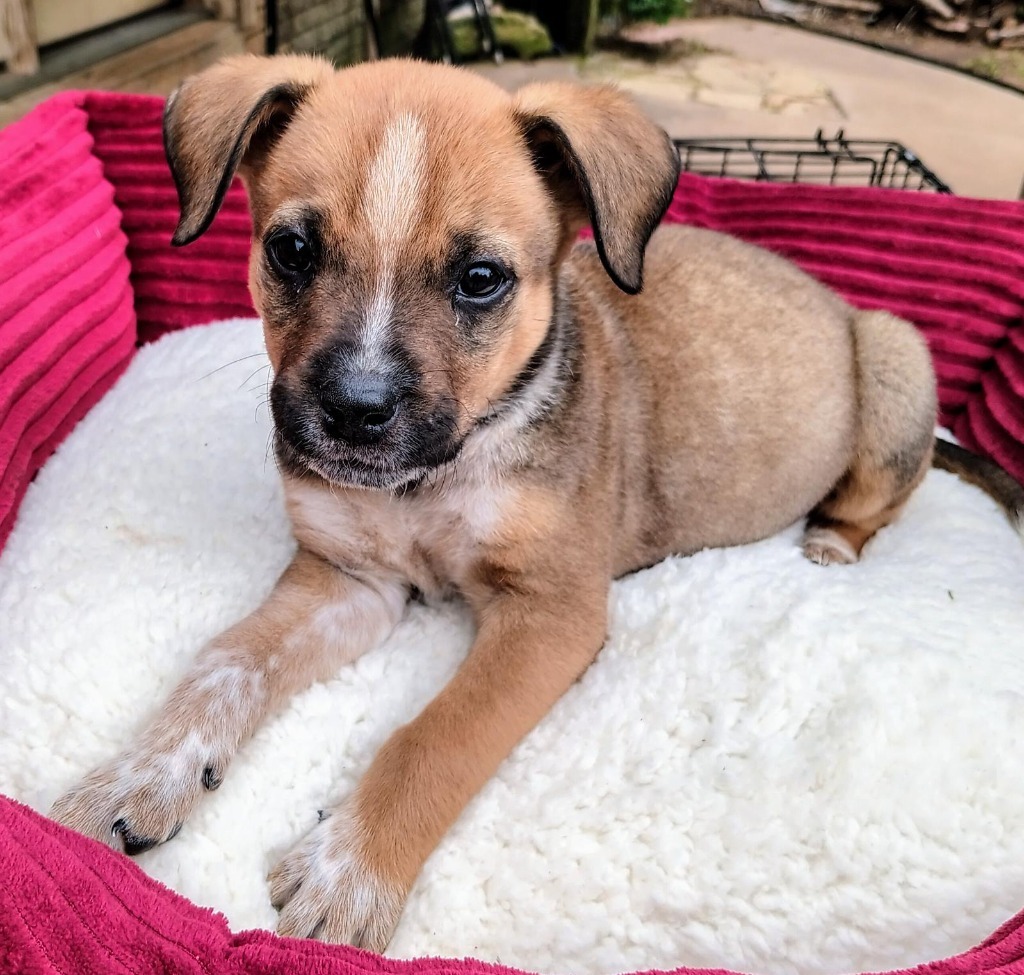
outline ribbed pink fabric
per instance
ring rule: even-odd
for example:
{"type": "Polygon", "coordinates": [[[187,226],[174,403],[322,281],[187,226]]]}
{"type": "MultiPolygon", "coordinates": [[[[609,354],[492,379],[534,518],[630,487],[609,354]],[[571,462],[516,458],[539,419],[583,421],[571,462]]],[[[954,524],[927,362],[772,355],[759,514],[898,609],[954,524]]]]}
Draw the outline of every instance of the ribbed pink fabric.
{"type": "Polygon", "coordinates": [[[87,128],[88,117],[72,98],[62,97],[43,105],[24,122],[0,131],[0,293],[0,547],[9,532],[17,507],[32,476],[58,443],[119,375],[134,352],[135,320],[121,220],[87,128]]]}
{"type": "MultiPolygon", "coordinates": [[[[398,962],[346,947],[282,938],[265,931],[246,931],[233,936],[222,916],[192,904],[145,875],[129,858],[57,825],[21,805],[0,796],[0,975],[98,975],[167,973],[171,975],[439,975],[522,975],[513,970],[473,960],[420,959],[398,962]]],[[[961,955],[908,970],[916,975],[1019,975],[1024,972],[1024,912],[1010,921],[980,946],[961,955]]],[[[680,968],[677,975],[688,975],[699,970],[680,968]]],[[[723,975],[727,973],[705,970],[706,975],[723,975]]]]}
{"type": "Polygon", "coordinates": [[[177,196],[163,152],[161,121],[163,101],[157,98],[109,93],[85,93],[84,100],[97,157],[102,161],[105,175],[115,188],[115,201],[123,216],[123,228],[127,236],[140,341],[151,341],[167,331],[187,326],[254,314],[247,284],[247,265],[251,228],[244,189],[236,179],[208,233],[186,248],[172,248],[169,242],[178,218],[177,196]]]}

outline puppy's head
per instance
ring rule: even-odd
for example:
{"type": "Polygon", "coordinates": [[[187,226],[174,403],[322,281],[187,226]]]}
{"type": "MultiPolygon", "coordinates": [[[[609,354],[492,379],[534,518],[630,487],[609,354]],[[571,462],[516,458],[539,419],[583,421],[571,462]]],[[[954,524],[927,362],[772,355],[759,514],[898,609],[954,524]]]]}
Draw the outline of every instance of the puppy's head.
{"type": "Polygon", "coordinates": [[[549,331],[559,267],[583,224],[592,224],[603,264],[616,284],[630,294],[641,289],[644,246],[670,200],[678,174],[677,157],[666,135],[613,89],[557,84],[530,86],[515,96],[464,70],[409,61],[381,61],[338,72],[314,57],[242,57],[228,60],[188,80],[167,102],[164,140],[180,198],[181,216],[173,243],[188,244],[208,228],[236,171],[247,185],[254,227],[249,286],[263,321],[274,373],[271,401],[281,459],[291,472],[313,471],[337,483],[394,489],[456,456],[466,436],[512,388],[549,331]]]}

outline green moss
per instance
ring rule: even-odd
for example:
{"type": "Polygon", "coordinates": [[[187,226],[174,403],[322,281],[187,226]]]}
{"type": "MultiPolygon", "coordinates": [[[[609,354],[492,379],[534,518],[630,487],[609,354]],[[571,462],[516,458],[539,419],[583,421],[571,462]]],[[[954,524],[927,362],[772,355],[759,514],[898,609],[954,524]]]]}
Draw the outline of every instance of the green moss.
{"type": "Polygon", "coordinates": [[[1018,85],[1024,80],[1024,52],[1015,50],[1001,50],[990,54],[979,55],[963,63],[963,68],[980,77],[988,79],[996,79],[1018,85]]]}
{"type": "MultiPolygon", "coordinates": [[[[527,14],[514,11],[495,11],[491,16],[497,41],[502,50],[511,52],[523,60],[530,60],[552,52],[552,42],[547,30],[537,19],[527,14]]],[[[455,49],[460,58],[468,58],[478,55],[480,51],[479,38],[473,17],[451,21],[450,27],[455,49]]]]}
{"type": "Polygon", "coordinates": [[[995,58],[990,55],[982,55],[965,62],[964,67],[970,72],[985,78],[996,78],[999,74],[999,65],[995,58]]]}

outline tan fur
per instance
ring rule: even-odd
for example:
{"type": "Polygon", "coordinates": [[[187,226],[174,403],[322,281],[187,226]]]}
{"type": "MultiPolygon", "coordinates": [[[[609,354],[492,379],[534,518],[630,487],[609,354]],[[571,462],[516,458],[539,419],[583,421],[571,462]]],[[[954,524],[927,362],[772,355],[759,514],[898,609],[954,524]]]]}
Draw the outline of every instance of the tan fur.
{"type": "Polygon", "coordinates": [[[811,514],[804,552],[815,561],[854,561],[869,538],[896,517],[931,465],[933,441],[933,418],[936,407],[933,376],[924,339],[893,316],[882,312],[865,312],[854,316],[853,328],[860,406],[854,459],[834,489],[811,514]],[[849,549],[830,547],[821,530],[834,532],[849,549]]]}
{"type": "Polygon", "coordinates": [[[292,693],[364,651],[393,625],[407,592],[465,597],[478,624],[476,643],[454,679],[427,708],[386,743],[356,788],[270,873],[282,933],[385,947],[423,862],[475,792],[596,656],[604,640],[610,580],[675,553],[760,539],[810,514],[805,552],[821,563],[854,560],[871,534],[896,515],[929,463],[936,394],[927,350],[911,326],[888,315],[855,311],[789,263],[725,236],[688,228],[653,229],[675,184],[677,163],[667,138],[613,89],[533,85],[514,99],[469,72],[408,62],[378,62],[333,74],[316,61],[237,59],[188,82],[167,110],[168,152],[183,196],[179,239],[189,239],[208,220],[235,165],[246,179],[255,226],[249,278],[273,365],[278,454],[299,554],[262,609],[210,645],[133,750],[91,776],[55,806],[55,816],[113,845],[136,847],[168,838],[194,805],[208,764],[219,774],[258,721],[292,693]],[[416,384],[372,448],[322,431],[325,396],[363,360],[369,319],[380,316],[375,370],[391,369],[395,343],[416,384]],[[319,241],[314,272],[286,281],[262,246],[275,232],[294,227],[319,241]],[[515,278],[494,304],[468,304],[452,288],[465,262],[495,260],[515,278]],[[414,459],[433,442],[457,445],[435,462],[414,459]],[[238,683],[235,708],[218,708],[218,692],[238,683]],[[592,223],[597,241],[574,244],[578,228],[592,223]],[[391,199],[400,181],[415,201],[391,199]]]}

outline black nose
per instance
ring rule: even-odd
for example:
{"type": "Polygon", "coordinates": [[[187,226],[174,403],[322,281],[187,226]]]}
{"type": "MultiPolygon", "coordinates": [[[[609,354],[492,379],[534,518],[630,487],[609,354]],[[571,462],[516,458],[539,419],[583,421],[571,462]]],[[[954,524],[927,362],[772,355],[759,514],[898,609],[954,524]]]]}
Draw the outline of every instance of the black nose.
{"type": "Polygon", "coordinates": [[[324,414],[324,424],[329,436],[356,444],[368,444],[381,440],[397,414],[401,393],[393,380],[376,374],[361,372],[351,372],[342,376],[321,393],[321,404],[324,414]]]}

